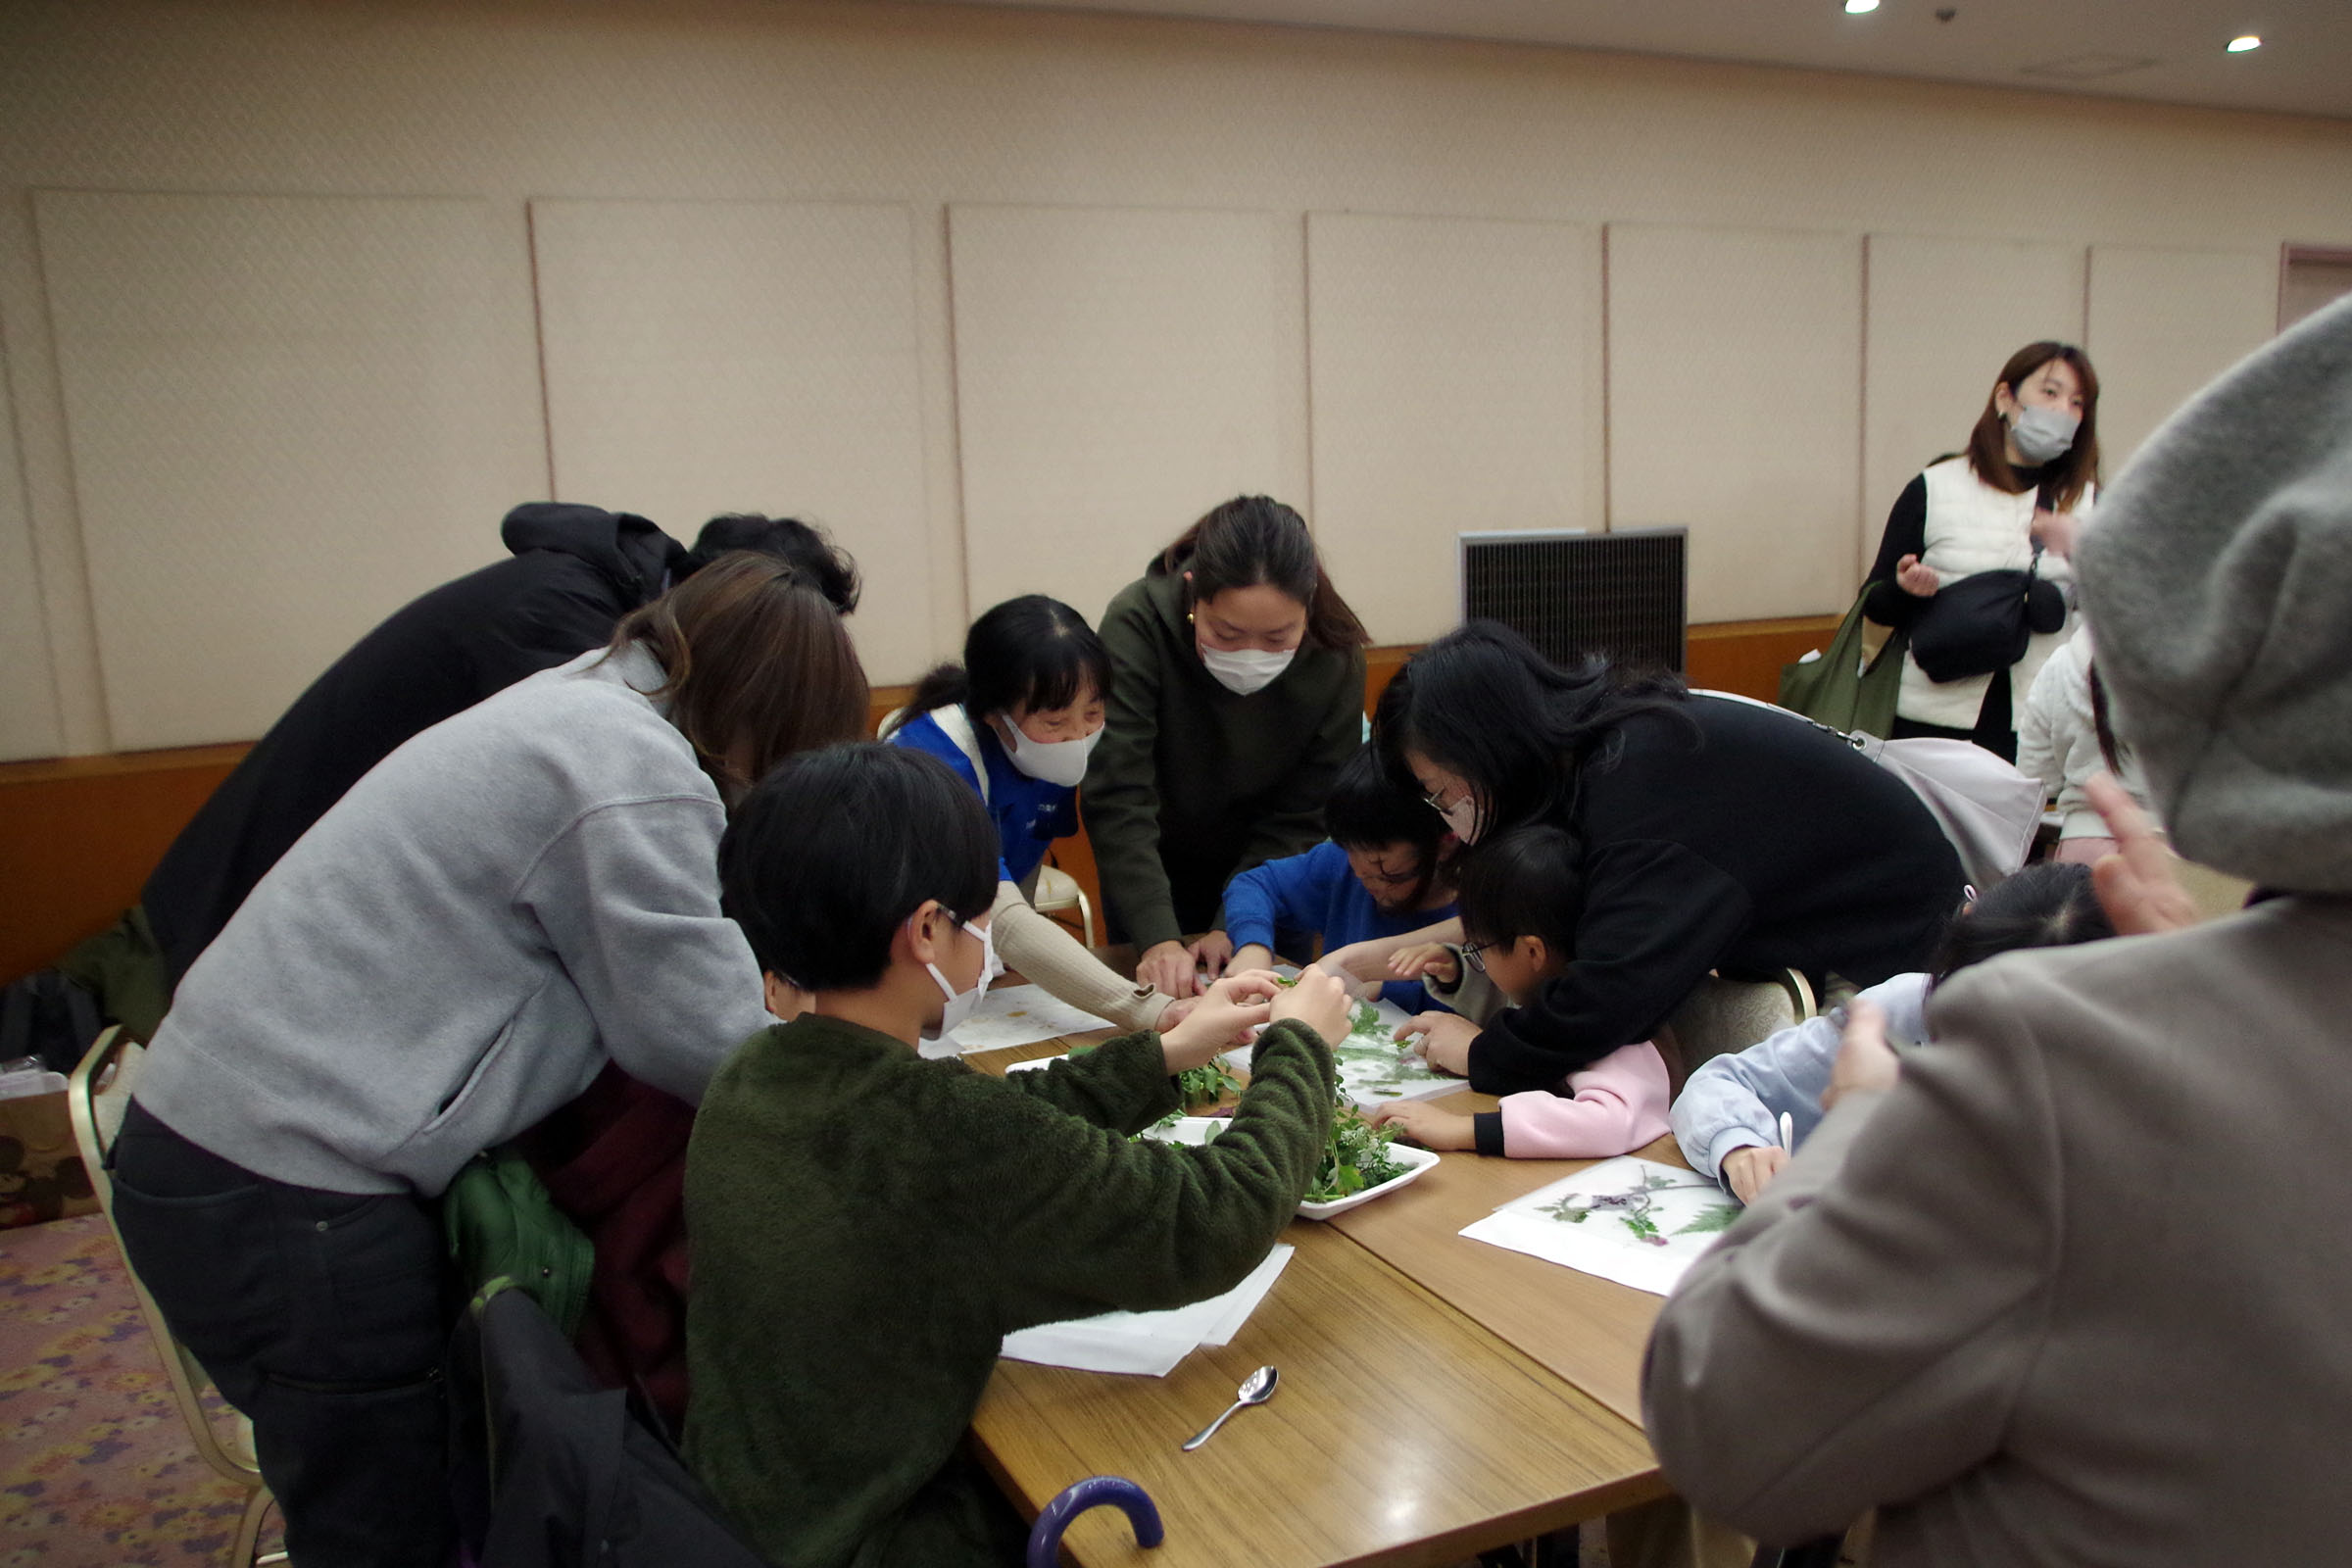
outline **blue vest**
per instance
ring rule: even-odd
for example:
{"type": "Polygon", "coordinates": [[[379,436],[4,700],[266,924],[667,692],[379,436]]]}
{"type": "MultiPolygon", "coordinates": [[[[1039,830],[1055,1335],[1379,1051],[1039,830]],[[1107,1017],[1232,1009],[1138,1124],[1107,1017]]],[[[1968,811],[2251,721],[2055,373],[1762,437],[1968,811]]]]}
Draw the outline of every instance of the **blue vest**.
{"type": "Polygon", "coordinates": [[[991,726],[976,720],[970,725],[987,774],[984,788],[971,757],[941,727],[934,710],[908,720],[889,736],[891,743],[926,752],[942,760],[980,795],[999,835],[1002,877],[1019,883],[1036,868],[1053,839],[1073,835],[1079,829],[1075,788],[1038,780],[1018,771],[991,726]]]}

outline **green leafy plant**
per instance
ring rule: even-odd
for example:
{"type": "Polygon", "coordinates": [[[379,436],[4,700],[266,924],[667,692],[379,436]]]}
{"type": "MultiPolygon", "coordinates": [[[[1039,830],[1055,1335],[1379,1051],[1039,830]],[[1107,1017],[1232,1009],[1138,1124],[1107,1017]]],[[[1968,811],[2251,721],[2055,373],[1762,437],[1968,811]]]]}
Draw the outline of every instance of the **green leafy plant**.
{"type": "MultiPolygon", "coordinates": [[[[1652,1194],[1663,1191],[1710,1188],[1712,1184],[1701,1181],[1688,1182],[1646,1172],[1640,1182],[1627,1192],[1594,1194],[1572,1193],[1549,1204],[1540,1205],[1538,1211],[1563,1223],[1582,1224],[1597,1212],[1612,1212],[1636,1239],[1654,1247],[1670,1246],[1668,1237],[1652,1217],[1656,1210],[1652,1194]]],[[[1712,1233],[1727,1229],[1740,1212],[1736,1205],[1715,1203],[1673,1232],[1677,1235],[1712,1233]]]]}
{"type": "Polygon", "coordinates": [[[1244,1086],[1242,1080],[1218,1058],[1207,1063],[1180,1071],[1176,1079],[1182,1102],[1188,1109],[1214,1104],[1230,1094],[1238,1094],[1244,1086]]]}
{"type": "Polygon", "coordinates": [[[1342,1101],[1337,1103],[1331,1136],[1316,1172],[1304,1196],[1309,1202],[1333,1202],[1404,1174],[1410,1167],[1391,1156],[1390,1148],[1396,1131],[1393,1126],[1370,1127],[1352,1105],[1342,1101]]]}

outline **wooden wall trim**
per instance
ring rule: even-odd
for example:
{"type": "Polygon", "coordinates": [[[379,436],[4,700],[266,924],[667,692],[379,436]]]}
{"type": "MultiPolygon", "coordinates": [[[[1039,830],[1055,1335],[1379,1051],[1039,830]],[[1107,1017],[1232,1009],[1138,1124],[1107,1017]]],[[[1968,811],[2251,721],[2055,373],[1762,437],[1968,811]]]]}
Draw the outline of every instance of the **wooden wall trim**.
{"type": "MultiPolygon", "coordinates": [[[[249,748],[235,744],[0,764],[0,981],[53,962],[77,942],[108,927],[129,906],[170,842],[249,748]]],[[[1776,692],[1780,666],[1824,644],[1839,622],[1829,616],[1696,626],[1690,631],[1689,673],[1692,684],[1770,700],[1776,692]]],[[[1415,649],[1411,645],[1367,649],[1367,710],[1415,649]]],[[[1083,834],[1057,844],[1054,858],[1100,901],[1092,851],[1083,834]]],[[[875,687],[869,705],[869,727],[911,696],[911,686],[875,687]]]]}

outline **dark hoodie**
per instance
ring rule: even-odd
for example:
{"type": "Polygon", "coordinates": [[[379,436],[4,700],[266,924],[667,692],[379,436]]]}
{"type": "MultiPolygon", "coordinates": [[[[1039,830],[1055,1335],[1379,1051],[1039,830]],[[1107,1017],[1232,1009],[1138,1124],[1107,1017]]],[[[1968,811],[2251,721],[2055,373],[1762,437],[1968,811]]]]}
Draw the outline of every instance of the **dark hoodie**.
{"type": "Polygon", "coordinates": [[[371,630],[311,685],[234,769],[170,848],[143,890],[143,903],[173,986],[226,923],[258,881],[310,826],[371,767],[408,739],[530,674],[561,664],[608,641],[618,618],[660,594],[684,565],[685,549],[644,517],[577,505],[533,502],[514,509],[502,523],[502,539],[514,556],[425,593],[371,630]]]}

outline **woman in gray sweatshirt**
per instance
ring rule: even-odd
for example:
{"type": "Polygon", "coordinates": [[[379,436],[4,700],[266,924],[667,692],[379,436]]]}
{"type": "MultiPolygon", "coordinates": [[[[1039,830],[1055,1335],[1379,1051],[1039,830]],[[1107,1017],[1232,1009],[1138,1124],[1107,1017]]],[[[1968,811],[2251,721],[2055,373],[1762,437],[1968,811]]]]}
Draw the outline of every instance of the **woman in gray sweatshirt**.
{"type": "Polygon", "coordinates": [[[307,1568],[443,1561],[451,1540],[443,1481],[442,1346],[448,1323],[440,1229],[426,1206],[471,1154],[514,1136],[580,1093],[608,1061],[691,1102],[736,1044],[765,1021],[759,964],[719,906],[714,856],[729,804],[785,755],[861,733],[868,694],[855,652],[832,608],[779,561],[746,554],[726,558],[619,623],[611,647],[524,681],[417,735],[369,772],[272,869],[184,979],[149,1054],[116,1154],[116,1215],[134,1268],[226,1398],[253,1419],[260,1467],[285,1514],[288,1552],[307,1568]]]}

